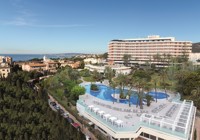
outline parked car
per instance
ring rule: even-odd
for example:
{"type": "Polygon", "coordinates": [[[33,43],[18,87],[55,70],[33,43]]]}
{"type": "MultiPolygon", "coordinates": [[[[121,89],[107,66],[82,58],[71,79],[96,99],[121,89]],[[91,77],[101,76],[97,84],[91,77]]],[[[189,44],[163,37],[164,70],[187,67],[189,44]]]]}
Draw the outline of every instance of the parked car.
{"type": "Polygon", "coordinates": [[[50,105],[54,106],[58,105],[54,102],[50,102],[50,105]]]}
{"type": "Polygon", "coordinates": [[[60,114],[64,114],[64,110],[63,109],[59,109],[60,114]]]}
{"type": "Polygon", "coordinates": [[[59,110],[61,108],[59,107],[61,106],[57,105],[55,106],[54,106],[56,110],[59,110]]]}
{"type": "Polygon", "coordinates": [[[85,135],[86,139],[87,140],[91,140],[91,138],[87,135],[85,135]]]}
{"type": "Polygon", "coordinates": [[[73,127],[75,127],[79,132],[80,128],[80,125],[77,123],[71,123],[73,127]]]}
{"type": "Polygon", "coordinates": [[[69,123],[74,123],[73,118],[72,120],[69,116],[67,119],[69,123]]]}
{"type": "Polygon", "coordinates": [[[69,118],[69,113],[67,112],[66,111],[63,115],[63,117],[67,118],[68,116],[69,118]]]}

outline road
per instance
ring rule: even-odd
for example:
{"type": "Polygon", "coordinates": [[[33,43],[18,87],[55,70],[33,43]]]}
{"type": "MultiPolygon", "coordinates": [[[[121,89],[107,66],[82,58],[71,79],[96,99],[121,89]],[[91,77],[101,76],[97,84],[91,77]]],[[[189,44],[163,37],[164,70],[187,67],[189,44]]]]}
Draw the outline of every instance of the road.
{"type": "MultiPolygon", "coordinates": [[[[88,128],[81,124],[76,118],[76,117],[71,114],[69,114],[69,117],[76,123],[78,123],[81,128],[81,132],[86,135],[90,137],[91,139],[92,140],[98,140],[94,135],[94,134],[89,131],[88,128]]],[[[55,98],[54,98],[49,94],[48,93],[49,99],[50,100],[54,102],[58,105],[59,105],[62,110],[64,110],[64,112],[68,112],[63,106],[59,104],[55,98]]],[[[28,86],[34,90],[38,91],[39,88],[34,84],[31,82],[32,85],[28,84],[28,86]]],[[[54,107],[49,104],[51,108],[53,111],[57,111],[54,107]]]]}
{"type": "MultiPolygon", "coordinates": [[[[84,127],[76,118],[76,117],[70,114],[69,113],[69,117],[72,119],[73,119],[74,122],[79,124],[79,125],[81,128],[82,133],[90,137],[91,139],[92,140],[98,140],[94,135],[94,134],[89,131],[88,128],[84,127]]],[[[62,109],[66,112],[68,112],[64,107],[57,102],[57,100],[56,100],[50,95],[49,94],[49,99],[54,102],[58,105],[59,105],[61,109],[62,109]]],[[[53,109],[51,110],[57,111],[55,108],[50,105],[50,107],[53,109]]]]}

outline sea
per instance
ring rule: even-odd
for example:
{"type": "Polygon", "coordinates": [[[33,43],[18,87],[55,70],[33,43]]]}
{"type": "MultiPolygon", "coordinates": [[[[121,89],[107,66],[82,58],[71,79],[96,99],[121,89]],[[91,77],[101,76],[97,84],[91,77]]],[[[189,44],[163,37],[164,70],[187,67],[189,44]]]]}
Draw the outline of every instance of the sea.
{"type": "Polygon", "coordinates": [[[26,61],[30,60],[34,58],[37,58],[42,59],[45,55],[47,59],[48,58],[70,58],[77,55],[80,55],[80,53],[66,53],[62,54],[0,54],[0,56],[8,56],[12,57],[13,61],[26,61]]]}

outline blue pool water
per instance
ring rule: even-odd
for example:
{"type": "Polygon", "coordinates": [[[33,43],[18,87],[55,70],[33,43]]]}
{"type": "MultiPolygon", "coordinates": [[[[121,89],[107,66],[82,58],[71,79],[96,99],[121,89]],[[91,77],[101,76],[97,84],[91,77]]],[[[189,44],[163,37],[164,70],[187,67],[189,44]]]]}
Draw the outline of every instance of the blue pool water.
{"type": "MultiPolygon", "coordinates": [[[[104,100],[113,102],[113,101],[117,102],[117,99],[113,98],[112,95],[113,93],[120,94],[120,90],[119,89],[115,89],[115,90],[107,86],[98,84],[99,90],[100,91],[91,91],[90,88],[90,84],[86,85],[85,84],[86,93],[92,94],[91,95],[104,100]]],[[[138,98],[136,92],[137,91],[132,91],[132,96],[130,98],[130,103],[133,104],[137,104],[137,100],[138,98]]],[[[168,96],[170,95],[165,95],[167,94],[161,92],[157,92],[157,99],[163,99],[167,97],[168,96]]],[[[129,103],[128,99],[120,99],[119,102],[122,103],[128,104],[129,103]]],[[[156,93],[154,92],[149,92],[148,94],[152,96],[154,98],[156,98],[156,93]]],[[[124,90],[125,95],[126,94],[128,90],[124,90]]]]}

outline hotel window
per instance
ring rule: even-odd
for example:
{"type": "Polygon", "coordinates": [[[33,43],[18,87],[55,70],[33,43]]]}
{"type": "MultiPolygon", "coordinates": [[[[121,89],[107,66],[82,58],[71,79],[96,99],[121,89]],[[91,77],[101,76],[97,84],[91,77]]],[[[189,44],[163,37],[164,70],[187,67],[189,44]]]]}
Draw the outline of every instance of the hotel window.
{"type": "Polygon", "coordinates": [[[145,133],[144,132],[144,137],[149,138],[149,134],[145,133]]]}
{"type": "Polygon", "coordinates": [[[150,139],[155,140],[156,140],[156,136],[150,135],[150,139]]]}

